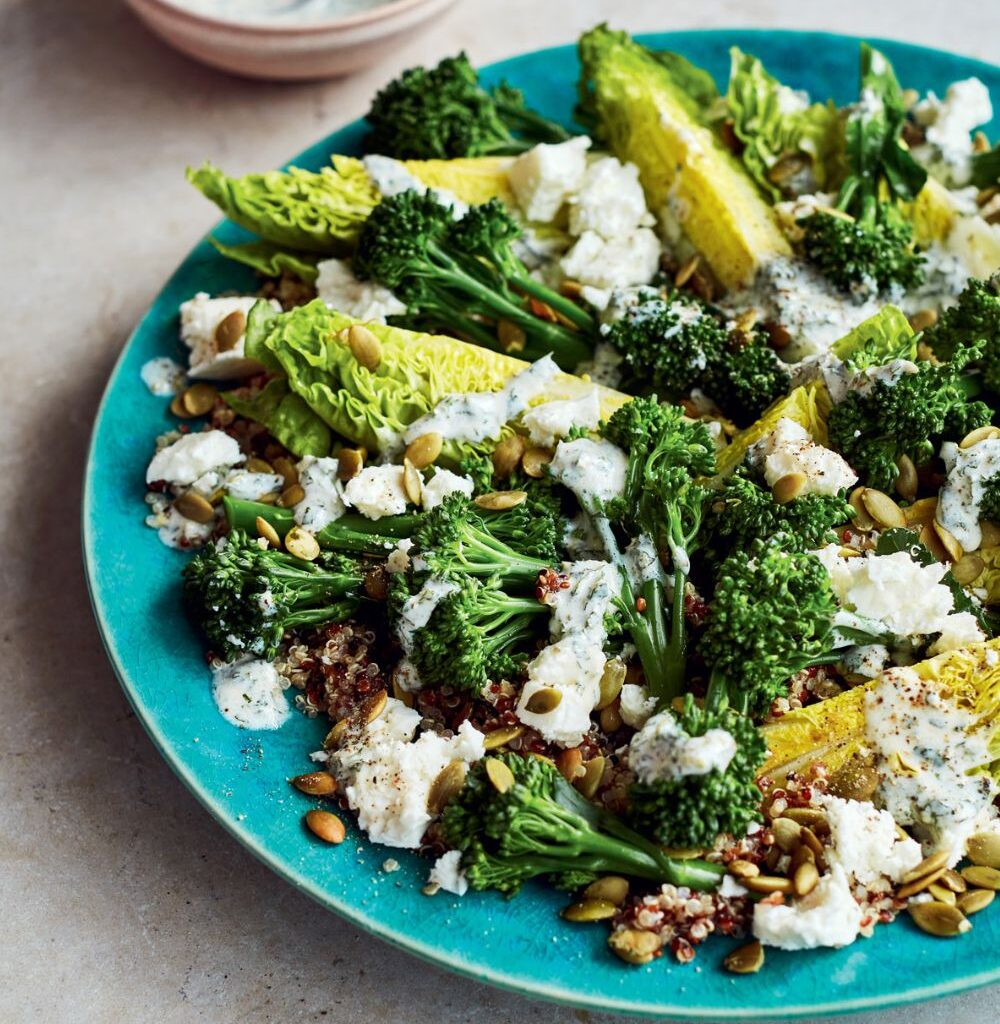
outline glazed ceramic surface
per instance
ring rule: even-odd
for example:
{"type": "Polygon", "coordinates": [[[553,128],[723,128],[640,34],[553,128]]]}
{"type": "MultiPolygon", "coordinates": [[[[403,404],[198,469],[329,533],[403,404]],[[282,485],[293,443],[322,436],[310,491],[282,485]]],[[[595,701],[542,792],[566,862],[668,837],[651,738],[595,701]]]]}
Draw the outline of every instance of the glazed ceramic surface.
{"type": "MultiPolygon", "coordinates": [[[[190,790],[230,833],[289,882],[353,924],[435,963],[490,983],[583,1007],[692,1020],[809,1017],[923,1000],[1000,980],[1000,901],[975,917],[973,931],[957,940],[937,940],[917,931],[906,917],[845,949],[791,954],[768,950],[766,968],[754,976],[727,975],[719,965],[731,942],[714,940],[701,947],[694,963],[681,966],[668,956],[645,967],[627,967],[608,952],[604,925],[570,925],[557,915],[567,896],[532,884],[513,902],[493,894],[425,897],[421,892],[430,863],[406,852],[371,845],[351,826],[346,843],[336,848],[322,844],[302,828],[302,815],[316,802],[292,789],[286,779],[311,768],[308,753],[320,747],[325,725],[295,714],[279,732],[245,733],[228,724],[216,710],[199,640],[181,612],[179,574],[187,556],[163,546],[144,522],[144,473],[157,435],[175,425],[165,399],[152,396],[139,379],[141,364],[157,355],[184,359],[177,337],[178,305],[196,292],[255,288],[254,276],[222,258],[203,240],[164,287],[127,345],[109,383],[95,426],[86,480],[83,525],[88,577],[95,611],[114,670],[154,742],[190,790]],[[381,865],[391,855],[401,870],[385,874],[381,865]]],[[[858,39],[820,34],[730,31],[677,33],[645,37],[655,47],[678,50],[725,82],[731,44],[753,53],[786,83],[844,103],[856,96],[858,39]]],[[[530,104],[553,116],[569,119],[578,64],[571,46],[518,56],[484,70],[487,82],[507,78],[525,90],[530,104]]],[[[905,86],[942,91],[953,80],[976,74],[986,82],[1000,107],[1000,69],[951,54],[881,41],[905,86]]],[[[332,153],[359,153],[365,129],[356,122],[300,153],[293,163],[318,170],[332,153]]],[[[246,239],[243,231],[226,222],[215,232],[228,243],[246,239]]],[[[247,907],[247,913],[267,913],[267,907],[247,907]]]]}

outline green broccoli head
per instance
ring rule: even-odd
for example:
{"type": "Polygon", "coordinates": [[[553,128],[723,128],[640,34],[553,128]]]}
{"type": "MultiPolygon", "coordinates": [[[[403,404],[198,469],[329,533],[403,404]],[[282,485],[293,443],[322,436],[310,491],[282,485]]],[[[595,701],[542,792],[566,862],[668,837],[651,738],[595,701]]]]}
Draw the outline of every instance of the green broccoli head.
{"type": "Polygon", "coordinates": [[[287,631],[298,627],[343,621],[356,611],[364,573],[357,563],[338,555],[323,554],[313,563],[270,548],[262,548],[243,531],[234,530],[223,540],[202,550],[184,569],[184,597],[187,608],[204,633],[213,652],[228,661],[250,654],[273,658],[287,631]]]}
{"type": "Polygon", "coordinates": [[[923,333],[923,339],[940,359],[949,360],[965,348],[980,343],[984,346],[976,364],[981,368],[983,382],[987,388],[995,393],[1000,393],[1000,272],[987,280],[970,279],[954,306],[944,311],[936,324],[923,333]]]}
{"type": "Polygon", "coordinates": [[[718,360],[709,366],[702,385],[703,389],[737,425],[744,426],[754,421],[774,402],[788,391],[790,383],[790,372],[770,346],[766,332],[759,328],[747,334],[732,332],[727,337],[727,347],[718,360]]]}
{"type": "Polygon", "coordinates": [[[630,788],[631,805],[630,820],[639,831],[668,846],[686,848],[710,847],[722,832],[741,836],[751,821],[760,819],[761,792],[756,784],[757,773],[766,759],[767,749],[761,734],[750,719],[728,707],[699,707],[689,693],[677,720],[681,730],[689,737],[700,737],[714,729],[726,730],[735,740],[736,752],[724,770],[714,769],[707,773],[651,782],[636,782],[630,788]]]}

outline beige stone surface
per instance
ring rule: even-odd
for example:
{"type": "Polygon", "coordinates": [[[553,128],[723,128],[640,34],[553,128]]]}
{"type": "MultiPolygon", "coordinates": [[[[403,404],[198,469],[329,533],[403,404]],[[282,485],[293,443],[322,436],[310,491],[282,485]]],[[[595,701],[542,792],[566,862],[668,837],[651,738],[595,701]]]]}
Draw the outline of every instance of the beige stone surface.
{"type": "MultiPolygon", "coordinates": [[[[1000,61],[1000,4],[972,0],[843,0],[821,4],[802,0],[505,0],[464,0],[434,28],[380,67],[347,81],[289,86],[243,82],[203,69],[162,47],[117,0],[0,0],[0,242],[2,394],[0,601],[0,1021],[255,1024],[301,1022],[601,1022],[612,1019],[546,1006],[458,979],[366,937],[293,891],[250,857],[206,815],[161,761],[125,703],[104,657],[86,596],[78,543],[79,498],[87,437],[102,386],[128,333],[170,271],[214,220],[213,210],[182,181],[182,167],[210,156],[233,171],[271,166],[362,110],[374,87],[404,66],[466,47],[477,62],[572,39],[579,30],[605,17],[631,29],[739,25],[822,27],[861,34],[898,36],[1000,61]]],[[[927,1006],[863,1018],[871,1024],[965,1024],[997,1018],[997,989],[927,1006]]]]}

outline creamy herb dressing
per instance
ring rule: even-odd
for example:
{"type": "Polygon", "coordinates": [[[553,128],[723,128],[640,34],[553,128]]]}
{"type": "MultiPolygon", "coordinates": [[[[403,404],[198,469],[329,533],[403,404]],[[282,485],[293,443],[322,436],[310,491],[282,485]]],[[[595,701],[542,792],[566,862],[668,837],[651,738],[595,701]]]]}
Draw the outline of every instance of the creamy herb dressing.
{"type": "Polygon", "coordinates": [[[373,184],[386,199],[406,191],[415,191],[424,196],[429,190],[440,204],[451,207],[453,216],[458,219],[468,211],[468,205],[462,201],[452,192],[446,189],[438,188],[430,189],[406,168],[405,163],[390,157],[370,153],[362,158],[366,173],[373,184]]]}
{"type": "Polygon", "coordinates": [[[736,740],[727,730],[719,728],[708,729],[702,736],[689,736],[683,729],[672,711],[666,710],[650,717],[632,739],[629,746],[629,765],[641,783],[649,784],[659,781],[673,781],[687,776],[704,775],[712,771],[724,772],[736,753],[736,740]]]}
{"type": "Polygon", "coordinates": [[[416,668],[408,656],[412,653],[414,637],[417,631],[425,627],[434,611],[441,601],[459,589],[456,583],[432,576],[423,585],[418,593],[409,597],[402,606],[396,627],[396,637],[404,654],[403,658],[397,666],[395,674],[396,680],[405,692],[415,692],[423,687],[416,668]]]}
{"type": "Polygon", "coordinates": [[[945,442],[940,453],[948,471],[945,484],[940,492],[936,514],[938,522],[952,533],[966,551],[976,551],[981,545],[980,507],[984,496],[986,483],[1000,473],[1000,439],[990,438],[962,450],[952,442],[945,442]]]}
{"type": "Polygon", "coordinates": [[[832,495],[852,486],[858,479],[857,475],[839,454],[814,442],[809,432],[798,422],[783,416],[776,424],[775,428],[751,446],[746,457],[752,466],[761,468],[767,484],[772,487],[782,477],[795,472],[803,473],[807,481],[802,492],[832,495]]]}
{"type": "Polygon", "coordinates": [[[213,696],[219,711],[231,723],[241,728],[256,730],[271,730],[279,728],[290,716],[290,707],[282,685],[284,681],[271,662],[254,659],[216,666],[213,670],[213,696]]]}
{"type": "Polygon", "coordinates": [[[571,441],[560,441],[549,467],[550,475],[573,492],[582,507],[589,512],[598,512],[602,506],[623,492],[628,458],[621,449],[605,439],[596,440],[582,438],[571,441]]]}
{"type": "Polygon", "coordinates": [[[166,357],[158,357],[145,362],[140,371],[141,379],[152,395],[168,397],[173,395],[183,387],[185,379],[185,370],[175,361],[166,357]]]}

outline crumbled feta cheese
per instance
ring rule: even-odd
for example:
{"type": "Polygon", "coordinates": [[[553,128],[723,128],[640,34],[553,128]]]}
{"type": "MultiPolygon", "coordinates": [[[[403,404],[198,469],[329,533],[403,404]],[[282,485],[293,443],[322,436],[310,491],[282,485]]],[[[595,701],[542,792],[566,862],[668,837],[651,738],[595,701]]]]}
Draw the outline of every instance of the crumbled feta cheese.
{"type": "Polygon", "coordinates": [[[402,466],[392,465],[366,467],[348,482],[343,491],[343,503],[347,506],[356,508],[363,515],[374,520],[387,516],[403,514],[406,510],[408,499],[404,485],[404,470],[402,466]]]}
{"type": "Polygon", "coordinates": [[[603,640],[606,636],[606,617],[612,613],[614,603],[621,590],[621,577],[617,568],[608,561],[594,561],[563,563],[562,570],[567,578],[569,586],[563,589],[547,592],[542,601],[552,609],[550,624],[551,635],[557,639],[571,633],[588,633],[603,640]]]}
{"type": "Polygon", "coordinates": [[[799,472],[805,475],[806,483],[803,493],[834,495],[841,490],[852,486],[858,479],[857,475],[839,454],[814,442],[810,434],[801,424],[787,417],[781,417],[774,429],[751,446],[747,455],[751,465],[762,467],[766,482],[771,486],[779,479],[790,473],[799,472]]]}
{"type": "Polygon", "coordinates": [[[474,443],[499,437],[504,425],[527,409],[532,400],[542,394],[559,373],[558,367],[548,354],[512,377],[498,391],[446,395],[431,412],[414,421],[404,433],[406,444],[426,433],[438,433],[445,439],[474,443]]]}
{"type": "Polygon", "coordinates": [[[200,547],[211,537],[216,524],[214,519],[206,523],[199,523],[182,516],[171,503],[162,509],[145,518],[146,525],[157,530],[159,539],[166,546],[181,550],[200,547]]]}
{"type": "Polygon", "coordinates": [[[582,376],[588,378],[594,383],[607,388],[617,388],[621,383],[623,374],[621,369],[624,359],[610,343],[600,340],[595,345],[592,359],[578,365],[576,372],[582,376]]]}
{"type": "Polygon", "coordinates": [[[862,910],[853,897],[846,873],[842,867],[834,865],[828,874],[824,875],[811,893],[788,904],[760,902],[755,905],[752,928],[754,936],[765,945],[787,950],[798,950],[825,947],[839,948],[850,944],[858,937],[862,918],[862,910]]]}
{"type": "Polygon", "coordinates": [[[350,260],[328,259],[317,264],[318,273],[315,285],[318,297],[330,308],[350,317],[369,322],[386,323],[386,317],[405,314],[407,308],[389,289],[372,281],[361,281],[354,275],[350,260]]]}
{"type": "Polygon", "coordinates": [[[913,112],[917,123],[924,128],[925,142],[913,148],[913,155],[932,172],[949,186],[963,186],[969,181],[973,151],[971,135],[974,129],[991,121],[993,113],[989,90],[978,77],[952,82],[942,100],[930,91],[925,99],[916,105],[913,112]]]}
{"type": "Polygon", "coordinates": [[[570,195],[580,187],[586,171],[586,152],[590,146],[590,138],[579,136],[562,143],[537,145],[519,156],[507,169],[507,178],[526,220],[538,222],[551,222],[570,195]]]}
{"type": "Polygon", "coordinates": [[[187,434],[157,452],[147,468],[146,483],[161,481],[180,486],[192,484],[206,472],[223,468],[227,469],[245,460],[236,440],[219,429],[202,432],[187,434]]]}
{"type": "Polygon", "coordinates": [[[936,515],[937,520],[952,533],[966,551],[975,551],[981,546],[980,507],[985,494],[985,484],[1000,473],[1000,439],[989,438],[962,450],[949,441],[942,446],[941,456],[948,469],[945,485],[940,492],[936,515]]]}
{"type": "Polygon", "coordinates": [[[570,557],[576,560],[589,560],[602,557],[606,554],[604,542],[601,536],[595,529],[590,516],[582,512],[568,520],[563,539],[563,544],[570,557]]]}
{"type": "Polygon", "coordinates": [[[463,494],[466,498],[471,498],[474,490],[474,482],[470,477],[457,474],[442,468],[437,468],[431,478],[423,483],[422,492],[422,508],[426,511],[434,508],[438,505],[449,495],[455,493],[463,494]]]}
{"type": "Polygon", "coordinates": [[[442,769],[454,759],[472,763],[484,755],[483,735],[467,721],[462,723],[453,737],[446,738],[432,732],[424,732],[413,742],[413,737],[421,720],[420,714],[393,697],[388,699],[385,711],[358,734],[348,738],[339,749],[329,755],[328,766],[337,779],[350,807],[357,812],[359,824],[373,842],[399,848],[418,848],[431,817],[426,805],[431,786],[442,769]]]}
{"type": "Polygon", "coordinates": [[[992,762],[987,729],[977,728],[977,716],[941,694],[936,682],[924,679],[911,667],[899,667],[888,670],[865,695],[866,738],[877,755],[880,778],[877,797],[896,821],[912,827],[928,850],[943,849],[948,850],[950,867],[964,856],[966,840],[997,815],[993,803],[999,788],[988,774],[968,774],[992,762]]]}
{"type": "Polygon", "coordinates": [[[632,163],[623,164],[615,157],[609,156],[596,159],[588,165],[581,184],[570,200],[569,213],[569,230],[575,237],[592,230],[605,239],[612,240],[628,234],[638,227],[650,227],[655,221],[646,208],[645,195],[639,180],[639,169],[632,163]]]}
{"type": "Polygon", "coordinates": [[[290,707],[283,689],[283,680],[272,663],[257,659],[219,665],[213,669],[213,695],[220,713],[229,721],[238,727],[255,730],[271,730],[279,728],[290,716],[290,707]]]}
{"type": "Polygon", "coordinates": [[[636,730],[642,729],[655,710],[656,706],[656,699],[649,696],[648,690],[645,686],[626,682],[622,687],[619,696],[621,717],[625,724],[636,730]]]}
{"type": "Polygon", "coordinates": [[[561,260],[559,266],[566,276],[588,286],[600,289],[612,289],[647,284],[658,271],[662,248],[656,235],[650,228],[638,228],[629,234],[607,241],[594,231],[585,231],[561,260]]]}
{"type": "Polygon", "coordinates": [[[838,864],[859,883],[869,885],[883,876],[898,884],[904,875],[922,861],[923,855],[920,845],[912,839],[900,837],[893,816],[886,811],[877,809],[872,803],[844,799],[824,794],[818,799],[829,820],[831,845],[828,855],[829,862],[838,864]]]}
{"type": "MultiPolygon", "coordinates": [[[[233,312],[240,312],[246,317],[259,299],[253,296],[211,298],[206,292],[200,292],[180,306],[180,337],[190,350],[190,364],[189,375],[194,378],[226,380],[246,376],[260,370],[259,364],[244,357],[245,334],[241,334],[237,341],[223,352],[219,351],[215,333],[220,323],[233,312]]],[[[273,308],[280,313],[280,304],[270,299],[273,308]]]]}
{"type": "Polygon", "coordinates": [[[549,465],[550,475],[573,492],[584,509],[591,512],[599,510],[601,505],[622,494],[624,488],[627,457],[621,449],[605,439],[596,440],[581,438],[571,441],[560,441],[549,465]]]}
{"type": "Polygon", "coordinates": [[[700,736],[690,736],[685,733],[673,712],[668,710],[650,717],[632,739],[629,746],[629,764],[640,782],[648,784],[663,780],[675,780],[688,776],[707,774],[712,771],[725,771],[736,752],[735,738],[726,730],[719,728],[710,729],[700,736]]]}
{"type": "Polygon", "coordinates": [[[379,154],[368,154],[362,158],[365,170],[369,178],[384,198],[389,198],[406,191],[415,191],[422,195],[430,191],[438,203],[452,208],[454,218],[462,217],[469,207],[450,190],[442,188],[429,189],[422,181],[410,172],[402,161],[379,154]]]}
{"type": "Polygon", "coordinates": [[[141,378],[151,394],[158,396],[172,396],[183,386],[185,374],[184,368],[170,358],[164,357],[150,359],[144,363],[140,371],[141,378]]]}
{"type": "Polygon", "coordinates": [[[860,370],[854,370],[831,352],[810,356],[795,365],[792,369],[792,386],[799,386],[814,380],[823,380],[832,401],[836,404],[843,402],[852,391],[864,396],[870,396],[875,383],[892,386],[904,376],[918,372],[918,366],[910,360],[894,359],[882,365],[870,367],[860,370]]]}
{"type": "Polygon", "coordinates": [[[233,498],[250,501],[258,501],[266,495],[281,491],[284,485],[283,478],[279,475],[260,472],[251,472],[243,469],[239,469],[227,475],[224,484],[228,494],[233,498]]]}
{"type": "Polygon", "coordinates": [[[845,674],[873,678],[877,677],[889,662],[891,658],[890,651],[884,644],[870,644],[851,647],[845,650],[840,657],[840,663],[845,674]]]}
{"type": "Polygon", "coordinates": [[[412,652],[415,633],[426,625],[438,604],[446,597],[459,589],[456,583],[435,577],[429,577],[419,591],[407,598],[400,610],[396,626],[396,637],[404,654],[403,658],[396,668],[395,677],[401,688],[408,692],[414,692],[420,689],[422,685],[417,671],[408,656],[412,652]]]}
{"type": "Polygon", "coordinates": [[[576,398],[550,401],[530,408],[522,417],[522,423],[528,430],[531,444],[547,448],[552,447],[574,427],[593,429],[600,423],[600,401],[597,386],[592,386],[576,398]]]}
{"type": "Polygon", "coordinates": [[[415,543],[409,538],[402,538],[386,558],[386,569],[391,574],[403,573],[409,570],[412,561],[409,553],[415,543]]]}
{"type": "Polygon", "coordinates": [[[344,514],[346,508],[344,500],[344,484],[337,478],[338,462],[337,458],[304,456],[297,465],[299,484],[304,492],[303,498],[294,507],[294,516],[296,523],[313,532],[317,532],[344,514]]]}
{"type": "Polygon", "coordinates": [[[462,853],[458,850],[451,850],[437,858],[428,875],[428,884],[459,896],[464,895],[468,890],[468,882],[464,871],[461,866],[462,853]]]}

